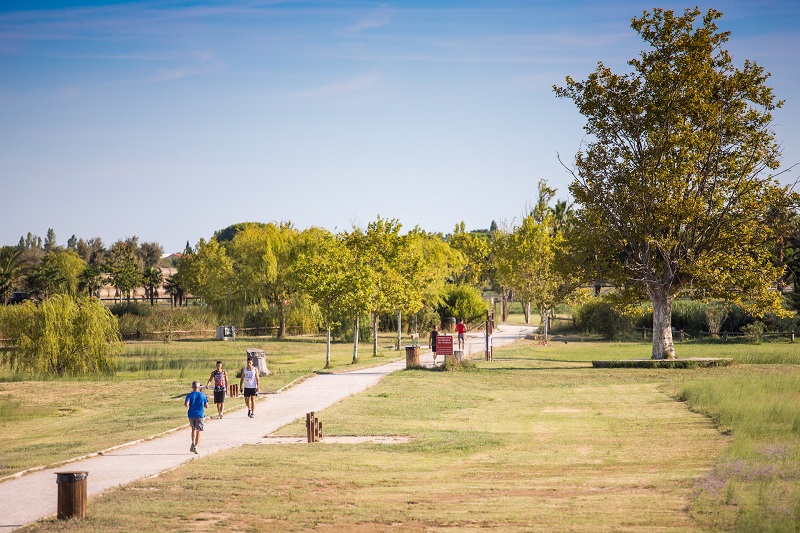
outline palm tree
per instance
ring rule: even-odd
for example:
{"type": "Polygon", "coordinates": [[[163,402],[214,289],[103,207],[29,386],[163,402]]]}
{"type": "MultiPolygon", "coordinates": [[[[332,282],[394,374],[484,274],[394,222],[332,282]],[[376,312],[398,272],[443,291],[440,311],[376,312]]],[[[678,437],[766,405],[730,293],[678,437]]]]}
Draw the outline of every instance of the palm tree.
{"type": "Polygon", "coordinates": [[[178,302],[178,306],[182,306],[185,295],[185,290],[179,277],[178,272],[165,280],[164,285],[165,291],[172,296],[172,305],[174,308],[176,300],[178,302]]]}
{"type": "Polygon", "coordinates": [[[24,268],[23,262],[21,261],[22,249],[18,247],[8,246],[4,246],[0,248],[0,299],[5,305],[8,301],[8,299],[13,290],[16,283],[22,275],[24,268]]]}
{"type": "Polygon", "coordinates": [[[143,282],[149,295],[151,306],[154,306],[154,298],[157,288],[163,283],[163,276],[160,269],[153,266],[151,266],[144,269],[143,276],[143,282]]]}
{"type": "Polygon", "coordinates": [[[553,229],[556,234],[562,233],[570,229],[573,223],[573,218],[574,214],[572,204],[568,204],[567,200],[559,200],[551,210],[553,217],[553,229]]]}
{"type": "Polygon", "coordinates": [[[81,289],[86,291],[89,296],[94,296],[101,287],[103,282],[103,278],[101,269],[94,265],[88,265],[81,275],[79,283],[81,289]]]}

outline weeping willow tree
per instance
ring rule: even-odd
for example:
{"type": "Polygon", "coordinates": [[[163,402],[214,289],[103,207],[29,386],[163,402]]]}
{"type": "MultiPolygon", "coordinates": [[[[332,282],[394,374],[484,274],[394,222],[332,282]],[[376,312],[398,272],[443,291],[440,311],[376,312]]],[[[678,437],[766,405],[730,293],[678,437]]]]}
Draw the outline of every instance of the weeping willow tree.
{"type": "Polygon", "coordinates": [[[3,362],[18,372],[42,373],[61,376],[113,372],[116,359],[123,349],[117,320],[96,298],[55,295],[38,305],[28,302],[21,305],[0,308],[0,329],[5,337],[13,341],[15,347],[3,353],[3,362]]]}

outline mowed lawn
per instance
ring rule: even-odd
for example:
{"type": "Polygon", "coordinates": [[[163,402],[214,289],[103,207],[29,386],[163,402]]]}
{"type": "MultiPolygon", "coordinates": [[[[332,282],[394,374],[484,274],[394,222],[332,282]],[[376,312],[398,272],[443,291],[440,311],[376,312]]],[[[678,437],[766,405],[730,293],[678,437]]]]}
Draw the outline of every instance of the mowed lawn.
{"type": "MultiPolygon", "coordinates": [[[[132,526],[145,531],[294,531],[314,528],[333,531],[497,529],[503,531],[582,531],[703,530],[708,526],[690,512],[697,481],[710,471],[732,440],[719,432],[708,418],[689,409],[664,391],[688,375],[682,370],[597,370],[582,362],[547,361],[546,349],[526,342],[514,347],[496,350],[494,363],[479,362],[474,370],[450,372],[419,370],[398,372],[370,390],[319,413],[328,435],[394,435],[412,438],[403,444],[294,444],[249,446],[201,459],[155,478],[116,489],[90,502],[90,518],[78,524],[43,523],[36,530],[129,531],[132,526]]],[[[299,422],[281,430],[283,435],[303,435],[305,429],[299,422]]],[[[587,344],[583,348],[603,350],[602,346],[587,344]]],[[[268,397],[260,409],[270,409],[268,397]]]]}

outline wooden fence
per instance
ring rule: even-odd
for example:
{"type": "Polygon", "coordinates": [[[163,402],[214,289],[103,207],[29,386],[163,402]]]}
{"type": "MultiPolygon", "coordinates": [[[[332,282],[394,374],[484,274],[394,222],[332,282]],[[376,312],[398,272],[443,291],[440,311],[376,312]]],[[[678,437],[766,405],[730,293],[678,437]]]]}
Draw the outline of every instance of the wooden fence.
{"type": "MultiPolygon", "coordinates": [[[[747,334],[743,332],[728,332],[726,331],[717,333],[700,331],[697,337],[698,342],[715,338],[727,341],[732,338],[744,338],[747,334]]],[[[788,338],[790,343],[793,343],[795,339],[795,332],[765,332],[760,335],[763,338],[767,337],[776,338],[788,338]]],[[[673,338],[682,342],[686,340],[691,340],[694,338],[682,330],[673,330],[673,338]]],[[[642,330],[642,339],[648,339],[648,331],[651,339],[653,328],[642,327],[636,327],[633,329],[637,331],[642,330]]]]}

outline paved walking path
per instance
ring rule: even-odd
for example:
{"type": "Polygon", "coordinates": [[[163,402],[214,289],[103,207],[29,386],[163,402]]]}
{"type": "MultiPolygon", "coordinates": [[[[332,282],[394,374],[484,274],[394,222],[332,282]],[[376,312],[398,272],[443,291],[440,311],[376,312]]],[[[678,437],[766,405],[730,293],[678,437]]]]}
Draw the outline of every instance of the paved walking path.
{"type": "MultiPolygon", "coordinates": [[[[188,461],[226,449],[247,444],[258,444],[266,436],[313,411],[318,412],[349,396],[359,393],[377,384],[390,373],[405,368],[404,353],[402,359],[375,367],[336,374],[320,374],[306,380],[280,394],[261,396],[257,405],[256,418],[249,419],[244,409],[229,412],[220,420],[207,418],[197,455],[189,452],[190,437],[187,424],[184,431],[174,431],[154,439],[118,448],[97,456],[34,472],[0,483],[0,533],[12,530],[56,514],[57,508],[57,495],[56,472],[88,471],[88,491],[90,499],[110,488],[122,485],[175,468],[188,461]]],[[[494,331],[493,347],[514,342],[535,329],[527,326],[502,325],[494,331]]],[[[467,335],[466,354],[482,354],[484,347],[484,336],[467,335]]],[[[432,364],[431,353],[421,355],[422,364],[432,364]]],[[[244,403],[242,398],[228,400],[228,407],[244,403]]],[[[179,404],[175,409],[185,416],[183,405],[179,404]]],[[[211,415],[214,408],[211,403],[206,413],[211,415]]]]}

